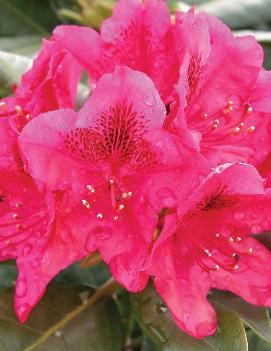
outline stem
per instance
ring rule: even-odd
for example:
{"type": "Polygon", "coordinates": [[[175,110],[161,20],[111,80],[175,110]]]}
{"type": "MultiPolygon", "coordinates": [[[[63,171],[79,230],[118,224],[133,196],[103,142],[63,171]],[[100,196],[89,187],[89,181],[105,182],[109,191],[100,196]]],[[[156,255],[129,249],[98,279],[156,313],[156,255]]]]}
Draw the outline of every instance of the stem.
{"type": "Polygon", "coordinates": [[[102,285],[91,295],[87,301],[83,303],[73,310],[65,315],[65,317],[43,333],[43,335],[34,342],[31,346],[27,347],[24,351],[32,351],[37,347],[43,344],[51,335],[55,334],[55,332],[59,331],[64,327],[72,320],[82,313],[85,310],[94,304],[98,301],[103,297],[108,295],[112,295],[112,293],[116,291],[119,287],[118,283],[112,278],[102,285]]]}

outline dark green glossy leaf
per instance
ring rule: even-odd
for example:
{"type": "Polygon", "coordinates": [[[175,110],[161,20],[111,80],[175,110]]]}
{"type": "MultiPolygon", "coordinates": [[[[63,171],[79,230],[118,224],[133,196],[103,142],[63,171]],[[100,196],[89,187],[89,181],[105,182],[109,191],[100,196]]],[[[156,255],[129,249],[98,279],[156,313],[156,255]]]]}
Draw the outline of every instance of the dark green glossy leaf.
{"type": "Polygon", "coordinates": [[[56,17],[49,5],[49,1],[45,0],[0,0],[0,11],[1,15],[0,28],[0,36],[25,35],[33,34],[38,33],[44,35],[48,35],[58,22],[56,17]]]}
{"type": "Polygon", "coordinates": [[[237,296],[230,293],[216,291],[211,294],[210,299],[211,302],[216,304],[216,305],[236,313],[244,320],[246,324],[250,327],[262,338],[263,338],[271,343],[271,322],[269,316],[268,310],[266,308],[254,306],[246,302],[237,296]]]}
{"type": "Polygon", "coordinates": [[[247,342],[245,332],[242,321],[236,314],[222,308],[218,309],[220,323],[217,331],[215,335],[202,340],[198,340],[181,331],[175,324],[166,308],[153,288],[149,286],[142,293],[133,295],[132,299],[138,322],[149,338],[158,346],[161,351],[243,351],[247,351],[247,342]]]}
{"type": "Polygon", "coordinates": [[[140,351],[158,351],[157,347],[148,339],[144,339],[141,347],[140,351]]]}
{"type": "Polygon", "coordinates": [[[258,337],[253,331],[249,330],[247,333],[249,349],[249,351],[270,351],[271,349],[271,344],[258,337]]]}
{"type": "MultiPolygon", "coordinates": [[[[32,312],[28,321],[26,324],[20,324],[13,312],[13,292],[10,290],[4,291],[0,296],[1,319],[0,320],[0,351],[19,351],[26,350],[51,327],[59,321],[69,312],[82,303],[79,295],[87,288],[80,286],[63,286],[55,285],[48,288],[46,293],[36,308],[32,312]]],[[[64,328],[48,338],[41,346],[34,348],[38,351],[46,351],[50,350],[65,351],[75,350],[86,351],[121,351],[121,343],[120,317],[116,306],[112,299],[106,298],[87,309],[76,318],[66,325],[64,328]]]]}

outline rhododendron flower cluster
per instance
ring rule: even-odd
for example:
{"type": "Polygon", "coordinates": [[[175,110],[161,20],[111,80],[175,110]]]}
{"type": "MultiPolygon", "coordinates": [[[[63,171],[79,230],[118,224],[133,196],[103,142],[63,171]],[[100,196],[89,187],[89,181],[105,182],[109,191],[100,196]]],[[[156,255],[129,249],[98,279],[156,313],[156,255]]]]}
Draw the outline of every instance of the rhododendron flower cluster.
{"type": "Polygon", "coordinates": [[[30,71],[26,72],[13,96],[0,101],[0,260],[16,259],[19,275],[16,283],[15,310],[21,322],[26,320],[32,308],[38,303],[51,279],[74,262],[98,251],[116,280],[130,292],[138,292],[144,289],[150,279],[170,310],[178,326],[193,336],[200,338],[214,334],[218,323],[216,313],[206,296],[211,288],[231,291],[254,305],[271,306],[271,252],[256,240],[258,232],[271,231],[271,161],[271,74],[262,67],[263,51],[252,36],[235,37],[227,27],[214,17],[191,10],[187,13],[177,13],[172,21],[165,2],[160,0],[119,0],[111,18],[104,20],[100,34],[90,28],[66,25],[57,27],[50,39],[46,40],[30,71]],[[79,111],[75,110],[76,90],[83,70],[88,74],[91,94],[79,111]]]}

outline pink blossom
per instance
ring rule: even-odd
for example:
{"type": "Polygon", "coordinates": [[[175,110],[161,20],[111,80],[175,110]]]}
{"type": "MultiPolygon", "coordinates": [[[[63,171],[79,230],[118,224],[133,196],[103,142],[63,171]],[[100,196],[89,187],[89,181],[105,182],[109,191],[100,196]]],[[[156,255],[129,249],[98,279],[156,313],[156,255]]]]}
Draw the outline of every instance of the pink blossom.
{"type": "Polygon", "coordinates": [[[263,70],[262,65],[263,55],[261,47],[256,42],[255,38],[250,36],[240,37],[234,37],[230,30],[221,22],[215,18],[204,13],[196,15],[193,10],[186,14],[178,13],[175,31],[176,44],[181,62],[179,83],[176,89],[179,95],[178,103],[169,116],[167,122],[172,124],[179,129],[179,133],[187,137],[187,127],[190,132],[189,143],[194,142],[194,146],[207,158],[211,165],[215,166],[222,163],[239,161],[251,163],[257,165],[264,160],[271,148],[270,132],[267,127],[271,116],[270,102],[271,95],[270,91],[271,73],[263,70]]]}
{"type": "Polygon", "coordinates": [[[160,0],[147,0],[143,2],[140,0],[119,0],[116,5],[112,17],[103,22],[100,35],[92,29],[86,27],[72,26],[59,26],[54,31],[53,40],[57,41],[72,53],[85,68],[88,72],[92,82],[95,83],[104,73],[113,72],[116,66],[124,65],[147,74],[153,81],[163,100],[167,101],[173,89],[174,85],[178,80],[179,65],[175,48],[170,15],[166,3],[160,0]]]}
{"type": "Polygon", "coordinates": [[[251,235],[271,228],[271,218],[270,214],[271,196],[270,190],[265,191],[262,178],[252,166],[238,163],[220,166],[213,171],[197,190],[193,191],[190,196],[179,203],[177,215],[173,214],[166,217],[163,230],[153,249],[149,272],[154,278],[155,287],[168,306],[178,326],[193,336],[201,338],[214,333],[217,326],[217,318],[214,309],[207,300],[206,295],[212,287],[225,290],[229,290],[245,299],[252,304],[270,306],[271,302],[271,271],[262,267],[271,267],[271,253],[255,239],[251,235]]]}
{"type": "MultiPolygon", "coordinates": [[[[52,270],[49,275],[55,274],[57,256],[57,267],[67,264],[67,257],[73,254],[74,261],[98,249],[103,259],[109,266],[116,279],[130,291],[138,291],[144,288],[148,279],[144,268],[153,243],[153,237],[157,224],[157,213],[166,207],[176,207],[179,192],[187,194],[198,178],[193,171],[189,172],[189,161],[185,161],[184,155],[186,151],[179,145],[179,141],[162,128],[166,113],[165,108],[152,82],[145,74],[123,67],[102,77],[92,95],[78,114],[72,110],[64,109],[42,114],[31,121],[24,129],[20,138],[20,145],[30,173],[34,178],[44,183],[52,191],[61,193],[66,200],[61,202],[57,211],[61,218],[67,218],[71,226],[78,228],[71,233],[67,232],[55,234],[51,239],[51,245],[47,246],[48,262],[52,270]],[[184,186],[183,178],[189,173],[190,177],[184,186]],[[61,254],[60,245],[64,248],[61,254]]],[[[42,258],[45,254],[44,249],[37,247],[37,251],[42,258]]],[[[200,158],[196,155],[192,161],[201,163],[200,158]]],[[[205,174],[205,162],[199,172],[205,174]]],[[[42,267],[38,267],[39,275],[44,275],[42,267]]]]}

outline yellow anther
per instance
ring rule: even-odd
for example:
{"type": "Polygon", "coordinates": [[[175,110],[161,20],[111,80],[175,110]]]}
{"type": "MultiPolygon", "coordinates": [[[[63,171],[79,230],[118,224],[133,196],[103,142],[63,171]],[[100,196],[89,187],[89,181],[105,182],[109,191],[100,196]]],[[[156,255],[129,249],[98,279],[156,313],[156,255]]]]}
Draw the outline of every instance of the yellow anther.
{"type": "Polygon", "coordinates": [[[233,134],[235,134],[239,133],[241,129],[239,128],[241,127],[235,127],[233,130],[233,134]]]}
{"type": "Polygon", "coordinates": [[[255,126],[251,126],[247,129],[247,133],[251,133],[255,131],[256,127],[255,126]]]}
{"type": "Polygon", "coordinates": [[[91,207],[88,201],[84,199],[83,198],[82,203],[87,209],[91,209],[89,208],[91,207]]]}
{"type": "Polygon", "coordinates": [[[88,190],[92,193],[95,193],[95,189],[90,185],[88,185],[86,186],[88,190]]]}

